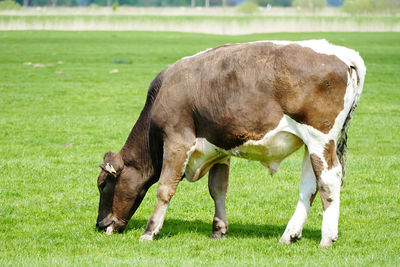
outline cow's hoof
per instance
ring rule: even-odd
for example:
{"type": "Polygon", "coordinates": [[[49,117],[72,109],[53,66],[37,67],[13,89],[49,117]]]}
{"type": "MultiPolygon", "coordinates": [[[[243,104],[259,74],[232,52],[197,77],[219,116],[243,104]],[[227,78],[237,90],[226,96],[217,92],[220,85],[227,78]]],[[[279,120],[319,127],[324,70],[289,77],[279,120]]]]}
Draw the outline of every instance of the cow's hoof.
{"type": "Polygon", "coordinates": [[[301,235],[300,233],[297,233],[293,234],[290,235],[288,234],[282,234],[284,235],[280,238],[279,242],[282,244],[286,244],[289,245],[295,242],[300,239],[301,239],[301,235]]]}
{"type": "Polygon", "coordinates": [[[227,223],[220,219],[216,217],[215,217],[213,221],[213,232],[211,236],[212,239],[217,239],[222,238],[227,234],[228,230],[228,228],[227,223]]]}
{"type": "Polygon", "coordinates": [[[154,236],[150,234],[146,233],[142,234],[142,235],[139,240],[142,241],[152,241],[154,240],[154,236]]]}
{"type": "Polygon", "coordinates": [[[323,248],[328,248],[332,246],[333,242],[337,241],[338,238],[336,237],[338,236],[331,238],[323,238],[320,243],[320,247],[323,248]]]}
{"type": "Polygon", "coordinates": [[[213,233],[212,232],[211,239],[220,239],[225,237],[227,233],[217,232],[213,233]]]}

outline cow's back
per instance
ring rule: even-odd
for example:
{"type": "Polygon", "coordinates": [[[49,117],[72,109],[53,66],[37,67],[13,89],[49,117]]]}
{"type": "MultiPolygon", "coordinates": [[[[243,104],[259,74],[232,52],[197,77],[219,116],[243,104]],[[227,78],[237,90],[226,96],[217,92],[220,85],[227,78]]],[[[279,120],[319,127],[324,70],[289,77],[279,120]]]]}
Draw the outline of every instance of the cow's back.
{"type": "Polygon", "coordinates": [[[322,132],[328,132],[333,125],[336,117],[343,108],[343,98],[346,90],[348,66],[336,56],[317,53],[313,50],[296,44],[282,45],[277,45],[271,42],[261,42],[257,43],[228,45],[209,50],[199,55],[182,59],[166,69],[163,73],[162,87],[153,108],[153,118],[161,128],[181,124],[191,126],[195,129],[197,137],[203,137],[219,147],[226,149],[238,146],[249,140],[259,140],[268,132],[276,127],[284,114],[301,123],[310,125],[322,132]]]}

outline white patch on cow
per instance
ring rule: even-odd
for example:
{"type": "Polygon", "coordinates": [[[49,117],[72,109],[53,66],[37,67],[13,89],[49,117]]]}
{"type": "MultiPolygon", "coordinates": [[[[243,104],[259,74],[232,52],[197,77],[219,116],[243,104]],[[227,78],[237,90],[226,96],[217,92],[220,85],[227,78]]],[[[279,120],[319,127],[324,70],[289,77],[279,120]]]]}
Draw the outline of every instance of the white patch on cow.
{"type": "Polygon", "coordinates": [[[165,202],[164,205],[163,203],[159,209],[159,211],[158,215],[160,216],[155,216],[153,219],[156,225],[154,228],[154,229],[151,234],[153,236],[158,235],[162,227],[166,213],[168,206],[167,202],[166,204],[165,202]]]}
{"type": "Polygon", "coordinates": [[[277,172],[281,162],[281,160],[277,161],[271,162],[266,163],[268,162],[261,162],[262,164],[263,165],[268,168],[271,174],[272,175],[277,172]]]}
{"type": "Polygon", "coordinates": [[[332,128],[329,132],[328,135],[331,139],[332,140],[336,140],[342,128],[346,118],[350,111],[357,96],[358,91],[357,90],[357,81],[355,77],[352,78],[350,74],[348,72],[348,81],[346,91],[344,98],[343,109],[336,118],[334,124],[332,128]]]}
{"type": "Polygon", "coordinates": [[[272,173],[276,172],[281,161],[299,148],[300,148],[303,143],[294,133],[295,133],[289,126],[287,116],[283,116],[276,128],[268,132],[261,140],[250,140],[242,145],[227,151],[212,144],[203,138],[197,138],[195,143],[187,153],[187,158],[185,164],[185,176],[187,180],[193,182],[199,179],[216,163],[226,163],[227,159],[232,156],[259,161],[264,165],[268,167],[272,173]]]}
{"type": "Polygon", "coordinates": [[[114,227],[113,224],[111,224],[107,227],[106,232],[107,235],[112,235],[113,231],[114,231],[114,227]]]}
{"type": "Polygon", "coordinates": [[[301,178],[300,182],[299,199],[296,209],[287,226],[285,231],[280,240],[281,243],[290,244],[295,240],[301,238],[302,232],[303,227],[308,216],[309,211],[311,207],[310,201],[312,197],[312,195],[316,193],[317,187],[315,175],[312,166],[309,153],[306,147],[306,149],[303,160],[301,178]]]}
{"type": "Polygon", "coordinates": [[[350,67],[356,65],[356,67],[361,69],[359,70],[365,73],[365,68],[364,63],[358,52],[355,51],[346,47],[334,45],[330,43],[325,39],[318,40],[314,40],[294,41],[287,41],[279,40],[267,41],[262,41],[250,42],[253,43],[258,43],[271,42],[277,45],[284,45],[295,44],[312,49],[316,52],[320,54],[333,55],[337,56],[337,57],[350,67]]]}
{"type": "Polygon", "coordinates": [[[196,141],[194,145],[188,150],[186,154],[187,154],[187,157],[185,161],[184,166],[183,173],[184,173],[186,169],[192,154],[196,149],[196,146],[197,148],[199,142],[199,138],[196,138],[196,141]]]}
{"type": "Polygon", "coordinates": [[[154,220],[153,221],[155,224],[155,226],[152,232],[150,233],[146,233],[146,232],[140,237],[140,241],[152,241],[156,235],[158,235],[162,227],[166,213],[168,207],[168,203],[163,203],[158,209],[156,208],[157,213],[155,212],[150,220],[154,220]]]}
{"type": "Polygon", "coordinates": [[[321,181],[328,189],[329,187],[331,201],[329,207],[324,211],[322,225],[321,229],[322,237],[320,245],[324,247],[331,246],[333,241],[336,241],[338,234],[338,228],[339,212],[340,200],[341,174],[342,170],[340,164],[330,170],[324,170],[321,174],[321,181]]]}
{"type": "Polygon", "coordinates": [[[300,148],[303,143],[300,139],[293,134],[289,126],[285,116],[280,121],[277,127],[271,131],[269,131],[261,140],[249,140],[242,145],[230,151],[232,155],[253,160],[260,161],[265,166],[269,168],[272,174],[276,172],[282,160],[295,151],[300,148]]]}
{"type": "Polygon", "coordinates": [[[226,163],[228,156],[228,152],[223,149],[216,146],[209,142],[204,138],[196,138],[196,142],[190,149],[187,153],[187,158],[185,162],[184,173],[187,180],[192,182],[196,181],[202,177],[215,163],[226,163]]]}
{"type": "Polygon", "coordinates": [[[187,56],[182,58],[182,60],[192,58],[205,53],[210,50],[215,49],[213,48],[206,48],[208,49],[199,52],[191,56],[187,56]]]}

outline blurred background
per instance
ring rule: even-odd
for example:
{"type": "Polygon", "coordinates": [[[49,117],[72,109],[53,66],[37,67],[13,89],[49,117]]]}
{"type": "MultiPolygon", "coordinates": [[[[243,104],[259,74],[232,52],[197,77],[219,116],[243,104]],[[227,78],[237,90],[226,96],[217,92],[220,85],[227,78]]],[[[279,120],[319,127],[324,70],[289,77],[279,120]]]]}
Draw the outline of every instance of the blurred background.
{"type": "Polygon", "coordinates": [[[0,0],[0,30],[131,30],[195,32],[232,35],[241,34],[276,32],[313,32],[346,31],[355,32],[400,31],[400,0],[0,0]]]}

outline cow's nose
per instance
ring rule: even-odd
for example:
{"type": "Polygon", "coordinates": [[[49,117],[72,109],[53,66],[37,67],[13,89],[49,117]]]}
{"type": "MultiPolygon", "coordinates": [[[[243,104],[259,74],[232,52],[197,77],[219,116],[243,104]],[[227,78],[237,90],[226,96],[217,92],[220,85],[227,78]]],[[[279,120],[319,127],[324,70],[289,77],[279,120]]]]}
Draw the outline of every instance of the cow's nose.
{"type": "Polygon", "coordinates": [[[96,222],[96,227],[99,228],[99,224],[100,223],[96,222]]]}

